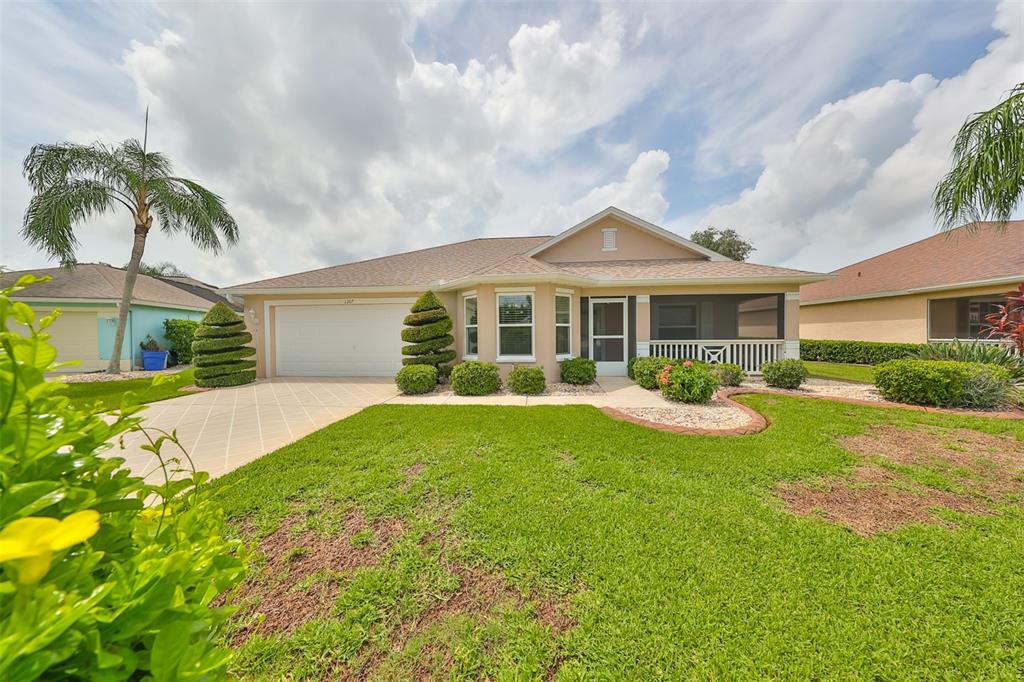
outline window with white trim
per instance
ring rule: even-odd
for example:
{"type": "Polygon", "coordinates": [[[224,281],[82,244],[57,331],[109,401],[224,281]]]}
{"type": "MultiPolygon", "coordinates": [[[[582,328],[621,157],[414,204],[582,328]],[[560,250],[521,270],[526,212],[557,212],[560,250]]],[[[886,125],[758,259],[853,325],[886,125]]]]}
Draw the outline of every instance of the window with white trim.
{"type": "Polygon", "coordinates": [[[533,293],[498,293],[497,298],[497,353],[500,358],[533,358],[533,293]]]}
{"type": "Polygon", "coordinates": [[[464,356],[475,357],[478,353],[478,337],[477,296],[466,296],[464,299],[464,307],[465,349],[464,356]]]}
{"type": "Polygon", "coordinates": [[[613,251],[617,250],[617,228],[604,228],[602,231],[603,242],[602,251],[613,251]]]}
{"type": "Polygon", "coordinates": [[[555,297],[555,343],[556,355],[559,359],[571,356],[571,338],[572,300],[570,295],[558,293],[555,297]]]}

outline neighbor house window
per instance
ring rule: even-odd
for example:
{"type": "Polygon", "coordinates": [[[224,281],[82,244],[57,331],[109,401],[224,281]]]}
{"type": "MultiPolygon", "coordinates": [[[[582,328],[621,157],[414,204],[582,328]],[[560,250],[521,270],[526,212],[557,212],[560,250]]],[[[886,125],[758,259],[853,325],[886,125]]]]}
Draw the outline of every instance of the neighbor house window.
{"type": "Polygon", "coordinates": [[[511,294],[499,293],[497,297],[498,319],[498,359],[518,359],[533,358],[533,295],[529,293],[517,293],[511,294]]]}
{"type": "Polygon", "coordinates": [[[602,230],[603,240],[603,244],[602,251],[613,251],[617,250],[617,245],[616,241],[617,237],[617,228],[606,228],[602,230]]]}
{"type": "Polygon", "coordinates": [[[558,294],[555,298],[555,341],[556,355],[560,358],[571,356],[571,296],[558,294]]]}
{"type": "Polygon", "coordinates": [[[465,356],[475,357],[478,353],[478,335],[477,296],[466,296],[464,300],[465,324],[465,356]]]}

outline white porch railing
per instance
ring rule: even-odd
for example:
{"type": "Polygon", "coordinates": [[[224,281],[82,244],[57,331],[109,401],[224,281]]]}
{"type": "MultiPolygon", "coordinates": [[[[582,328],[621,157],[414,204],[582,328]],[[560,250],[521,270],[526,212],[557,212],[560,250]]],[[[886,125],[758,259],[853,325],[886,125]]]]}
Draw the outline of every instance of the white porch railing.
{"type": "Polygon", "coordinates": [[[710,363],[728,363],[737,364],[749,373],[760,373],[762,365],[766,362],[779,360],[784,357],[784,340],[706,340],[684,341],[653,341],[649,341],[649,356],[663,356],[675,359],[687,359],[698,360],[710,363]]]}

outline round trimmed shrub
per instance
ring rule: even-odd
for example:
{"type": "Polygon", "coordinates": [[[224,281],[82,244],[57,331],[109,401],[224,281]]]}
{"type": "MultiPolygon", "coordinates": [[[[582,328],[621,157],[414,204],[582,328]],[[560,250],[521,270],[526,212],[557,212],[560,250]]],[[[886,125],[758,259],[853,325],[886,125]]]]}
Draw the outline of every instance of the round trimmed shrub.
{"type": "Polygon", "coordinates": [[[666,366],[676,366],[679,361],[663,356],[649,356],[645,357],[639,357],[634,364],[633,373],[633,380],[641,387],[650,390],[655,389],[659,387],[658,376],[666,366]]]}
{"type": "Polygon", "coordinates": [[[664,396],[672,400],[689,403],[706,403],[711,400],[718,386],[718,382],[706,366],[689,361],[674,366],[668,364],[659,376],[661,391],[664,396]]]}
{"type": "Polygon", "coordinates": [[[733,387],[740,386],[747,376],[743,369],[739,365],[730,363],[721,363],[713,366],[712,371],[721,386],[733,387]]]}
{"type": "Polygon", "coordinates": [[[536,395],[542,393],[545,389],[546,383],[543,369],[537,367],[515,366],[510,372],[506,382],[508,387],[513,393],[527,395],[536,395]]]}
{"type": "Polygon", "coordinates": [[[196,331],[195,338],[192,345],[193,361],[196,367],[195,384],[201,387],[219,387],[243,385],[255,380],[255,361],[243,359],[253,355],[256,350],[245,345],[252,340],[252,335],[245,329],[244,320],[222,302],[218,302],[205,315],[196,331]]]}
{"type": "Polygon", "coordinates": [[[401,368],[396,375],[395,382],[403,394],[411,395],[428,393],[436,387],[438,380],[438,372],[436,367],[431,365],[409,365],[401,368]]]}
{"type": "Polygon", "coordinates": [[[560,377],[562,382],[576,385],[593,384],[596,380],[596,362],[591,359],[579,357],[565,360],[560,363],[560,377]]]}
{"type": "Polygon", "coordinates": [[[454,366],[451,371],[451,383],[454,394],[462,396],[471,396],[488,395],[496,392],[500,387],[501,383],[497,365],[492,363],[476,361],[467,361],[454,366]]]}
{"type": "Polygon", "coordinates": [[[762,375],[766,384],[773,387],[788,389],[797,389],[808,377],[808,372],[802,361],[795,359],[787,359],[767,362],[762,365],[762,375]]]}
{"type": "Polygon", "coordinates": [[[1010,376],[1006,369],[993,365],[945,360],[904,359],[886,362],[876,368],[875,383],[883,397],[896,402],[943,407],[968,407],[991,408],[1005,401],[1011,390],[1010,376]]]}
{"type": "Polygon", "coordinates": [[[410,314],[403,319],[406,327],[401,330],[401,339],[408,344],[402,348],[402,364],[406,366],[425,365],[436,367],[439,378],[447,375],[450,371],[450,362],[456,358],[456,352],[448,348],[454,343],[454,337],[449,333],[453,327],[453,322],[443,304],[433,292],[428,291],[419,297],[410,308],[410,314]]]}

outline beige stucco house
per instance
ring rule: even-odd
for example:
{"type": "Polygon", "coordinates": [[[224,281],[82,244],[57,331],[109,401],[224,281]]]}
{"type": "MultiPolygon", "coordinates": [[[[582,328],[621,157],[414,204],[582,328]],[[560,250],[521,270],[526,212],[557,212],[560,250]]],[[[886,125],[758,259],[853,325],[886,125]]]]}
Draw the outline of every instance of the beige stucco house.
{"type": "Polygon", "coordinates": [[[766,360],[799,356],[799,286],[828,276],[732,260],[612,206],[557,235],[477,239],[234,286],[227,291],[244,297],[245,318],[255,338],[259,376],[390,376],[401,367],[400,328],[411,303],[423,291],[434,290],[454,318],[457,358],[497,362],[504,372],[517,364],[541,366],[550,382],[558,379],[560,360],[578,355],[595,359],[600,375],[624,375],[630,356],[656,354],[738,363],[755,373],[766,360]]]}
{"type": "Polygon", "coordinates": [[[805,285],[801,289],[800,336],[806,339],[832,339],[919,343],[957,339],[982,338],[985,317],[1004,301],[1004,294],[1024,281],[1024,221],[1010,221],[1001,230],[993,223],[980,223],[939,234],[835,271],[832,279],[805,285]]]}

